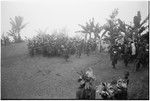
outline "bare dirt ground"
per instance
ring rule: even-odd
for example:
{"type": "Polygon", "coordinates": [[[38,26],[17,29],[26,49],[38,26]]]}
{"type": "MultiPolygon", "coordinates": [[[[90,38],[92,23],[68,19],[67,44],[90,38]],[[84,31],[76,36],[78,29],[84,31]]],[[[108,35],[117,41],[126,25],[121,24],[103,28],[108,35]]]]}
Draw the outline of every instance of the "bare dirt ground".
{"type": "MultiPolygon", "coordinates": [[[[105,53],[95,54],[88,56],[82,54],[81,58],[76,58],[75,56],[71,56],[68,63],[62,58],[55,57],[53,58],[48,58],[40,56],[36,56],[32,58],[28,55],[28,53],[26,43],[17,43],[19,44],[15,44],[7,46],[2,46],[1,51],[1,78],[2,76],[1,83],[1,89],[2,91],[1,95],[2,99],[75,99],[75,96],[76,90],[78,86],[77,80],[79,75],[76,72],[84,68],[88,68],[89,67],[93,68],[95,76],[96,76],[96,85],[97,85],[101,82],[108,82],[112,80],[113,79],[118,79],[118,78],[123,76],[123,72],[125,71],[129,71],[130,73],[130,79],[128,93],[129,91],[129,99],[149,99],[149,70],[146,68],[142,69],[138,72],[132,71],[134,70],[133,65],[134,64],[129,64],[129,66],[125,67],[121,60],[117,65],[117,69],[112,69],[111,64],[109,57],[109,54],[105,53]]],[[[96,98],[99,99],[98,95],[96,98]]]]}

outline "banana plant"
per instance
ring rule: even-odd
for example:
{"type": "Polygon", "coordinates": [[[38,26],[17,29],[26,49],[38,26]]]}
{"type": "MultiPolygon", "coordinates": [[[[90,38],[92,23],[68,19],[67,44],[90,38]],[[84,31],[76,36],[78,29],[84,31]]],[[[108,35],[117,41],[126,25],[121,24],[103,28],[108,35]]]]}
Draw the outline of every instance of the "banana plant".
{"type": "Polygon", "coordinates": [[[102,30],[102,27],[98,24],[100,23],[95,23],[95,21],[93,17],[92,20],[90,18],[89,22],[86,22],[85,26],[80,24],[78,25],[83,29],[79,31],[76,31],[77,34],[79,32],[85,34],[85,40],[87,40],[87,36],[89,35],[89,39],[91,39],[92,32],[94,35],[94,39],[95,41],[97,37],[99,40],[99,34],[102,30]]]}
{"type": "Polygon", "coordinates": [[[108,20],[107,18],[107,22],[103,27],[103,28],[105,31],[106,32],[102,35],[105,36],[104,39],[104,41],[108,41],[111,45],[115,44],[115,41],[121,37],[122,37],[122,36],[118,27],[119,27],[118,19],[116,17],[118,14],[118,9],[115,9],[110,16],[108,20]],[[106,35],[107,32],[108,35],[106,35]]]}
{"type": "Polygon", "coordinates": [[[130,30],[130,32],[132,35],[132,39],[135,38],[133,39],[139,40],[139,39],[144,31],[148,29],[148,25],[145,26],[145,25],[149,19],[149,13],[148,15],[142,22],[141,18],[141,14],[140,11],[138,11],[136,16],[134,16],[133,21],[133,26],[125,24],[127,25],[125,26],[128,26],[130,30]]]}

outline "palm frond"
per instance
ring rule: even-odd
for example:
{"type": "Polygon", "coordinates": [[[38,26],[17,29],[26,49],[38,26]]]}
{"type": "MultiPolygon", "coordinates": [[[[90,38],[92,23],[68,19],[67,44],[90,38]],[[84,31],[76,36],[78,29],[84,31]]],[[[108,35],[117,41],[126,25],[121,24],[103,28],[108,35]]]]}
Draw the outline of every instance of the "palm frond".
{"type": "Polygon", "coordinates": [[[141,26],[148,21],[146,20],[149,20],[149,14],[143,21],[140,25],[141,26]]]}
{"type": "Polygon", "coordinates": [[[106,30],[102,33],[101,38],[104,37],[105,33],[106,35],[107,30],[106,30]]]}

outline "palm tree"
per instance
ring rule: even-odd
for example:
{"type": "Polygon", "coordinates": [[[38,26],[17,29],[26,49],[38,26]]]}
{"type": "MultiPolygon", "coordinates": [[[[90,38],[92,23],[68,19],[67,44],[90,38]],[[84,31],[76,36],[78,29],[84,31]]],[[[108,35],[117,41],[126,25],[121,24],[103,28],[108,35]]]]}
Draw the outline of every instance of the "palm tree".
{"type": "Polygon", "coordinates": [[[121,31],[119,32],[123,32],[125,34],[124,37],[124,41],[128,41],[129,38],[132,39],[132,32],[131,34],[132,29],[128,26],[127,25],[127,24],[120,19],[118,19],[119,27],[117,28],[121,31]]]}
{"type": "Polygon", "coordinates": [[[23,17],[19,16],[15,16],[15,17],[14,21],[12,18],[10,18],[11,30],[9,30],[8,34],[13,37],[13,38],[15,42],[19,42],[22,41],[20,34],[21,30],[28,24],[23,24],[23,17]]]}
{"type": "Polygon", "coordinates": [[[148,25],[146,26],[143,25],[147,22],[149,16],[147,17],[141,22],[141,16],[140,11],[138,11],[136,16],[134,16],[133,21],[134,25],[133,26],[126,24],[122,21],[119,19],[118,18],[119,28],[120,31],[125,33],[125,40],[128,40],[128,38],[133,39],[131,40],[137,39],[135,40],[139,40],[140,36],[141,38],[142,31],[143,33],[146,29],[147,31],[148,25]]]}
{"type": "Polygon", "coordinates": [[[85,27],[84,25],[80,25],[79,23],[79,26],[83,29],[79,31],[75,31],[77,32],[75,33],[80,32],[85,34],[85,40],[87,40],[87,35],[89,35],[89,39],[91,39],[92,32],[94,35],[94,40],[96,40],[96,38],[99,38],[99,34],[102,30],[102,27],[100,27],[99,23],[95,23],[94,19],[93,17],[91,21],[91,18],[88,23],[87,21],[85,27]]]}
{"type": "Polygon", "coordinates": [[[79,23],[79,26],[83,29],[79,31],[76,31],[77,34],[79,32],[85,34],[85,38],[84,38],[86,42],[88,34],[89,35],[91,40],[91,34],[89,22],[88,24],[87,21],[85,27],[84,25],[80,25],[79,23]]]}
{"type": "Polygon", "coordinates": [[[132,31],[130,32],[132,35],[132,39],[134,39],[139,40],[140,36],[141,38],[142,31],[143,33],[146,29],[147,31],[148,25],[146,27],[145,25],[149,19],[149,14],[142,22],[141,19],[141,15],[140,11],[138,11],[136,16],[134,16],[133,21],[134,26],[133,24],[133,26],[127,25],[130,29],[132,31]]]}
{"type": "Polygon", "coordinates": [[[104,41],[108,41],[111,45],[115,44],[116,39],[118,39],[122,37],[123,37],[120,32],[119,28],[117,27],[119,27],[118,20],[116,17],[118,14],[118,9],[115,9],[110,16],[109,20],[108,18],[107,21],[107,22],[103,27],[105,31],[106,32],[102,35],[105,36],[104,41]],[[106,35],[107,32],[108,35],[106,35]]]}
{"type": "Polygon", "coordinates": [[[76,33],[79,32],[83,33],[85,36],[84,40],[85,38],[85,42],[87,40],[87,36],[89,35],[89,39],[91,39],[91,35],[94,34],[94,40],[96,41],[98,39],[100,43],[100,52],[101,50],[101,44],[102,38],[106,32],[105,30],[101,35],[99,34],[103,31],[103,27],[98,24],[100,23],[95,23],[95,21],[93,17],[91,21],[91,18],[88,23],[87,21],[85,26],[79,24],[79,26],[83,29],[79,31],[76,31],[76,33]]]}

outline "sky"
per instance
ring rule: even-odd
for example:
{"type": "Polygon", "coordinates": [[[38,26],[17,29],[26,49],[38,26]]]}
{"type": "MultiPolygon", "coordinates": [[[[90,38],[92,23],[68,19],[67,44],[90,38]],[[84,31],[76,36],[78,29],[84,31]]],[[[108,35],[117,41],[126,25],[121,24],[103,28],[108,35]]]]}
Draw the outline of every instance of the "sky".
{"type": "Polygon", "coordinates": [[[92,18],[101,25],[105,24],[106,20],[115,8],[119,8],[119,13],[117,17],[121,19],[127,23],[133,22],[133,17],[137,14],[137,10],[141,12],[142,20],[147,17],[148,13],[148,1],[112,1],[86,0],[39,0],[35,1],[29,0],[23,1],[19,1],[13,0],[15,1],[8,1],[4,0],[2,1],[1,2],[1,33],[6,33],[11,27],[10,22],[10,18],[14,18],[16,16],[22,16],[24,19],[24,23],[28,23],[26,27],[21,31],[21,35],[30,38],[37,34],[37,30],[41,29],[42,30],[47,30],[48,33],[52,33],[55,29],[66,29],[66,32],[67,30],[69,36],[73,36],[75,35],[75,31],[81,30],[81,28],[77,25],[80,24],[85,25],[85,22],[92,18]]]}

